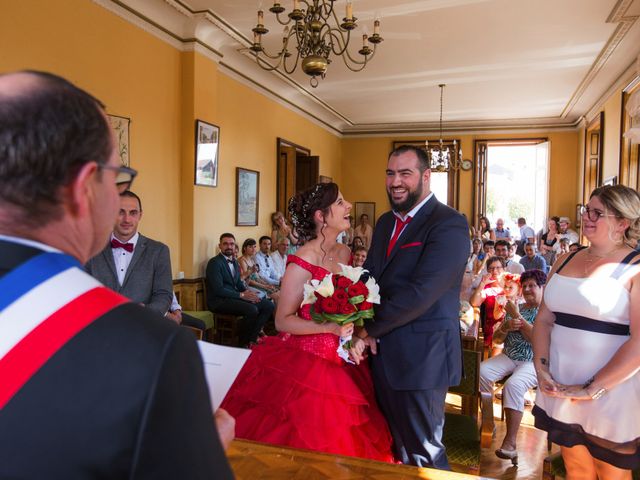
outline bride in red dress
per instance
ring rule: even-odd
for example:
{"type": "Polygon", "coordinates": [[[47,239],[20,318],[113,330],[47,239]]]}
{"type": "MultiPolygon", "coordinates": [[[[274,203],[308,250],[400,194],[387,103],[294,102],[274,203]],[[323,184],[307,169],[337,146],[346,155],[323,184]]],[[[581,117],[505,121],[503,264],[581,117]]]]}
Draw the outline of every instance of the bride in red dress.
{"type": "Polygon", "coordinates": [[[289,209],[296,232],[304,244],[294,255],[289,255],[276,314],[276,327],[280,333],[274,337],[267,337],[254,348],[222,405],[236,420],[236,437],[245,439],[336,454],[393,462],[391,450],[391,437],[385,420],[376,403],[368,363],[357,365],[346,363],[336,353],[340,336],[352,334],[353,325],[340,326],[333,323],[317,324],[299,310],[303,297],[303,284],[312,279],[322,280],[327,274],[340,272],[339,263],[349,265],[350,251],[347,246],[336,242],[337,235],[350,227],[349,216],[351,204],[345,201],[334,182],[316,185],[290,199],[289,209]]]}

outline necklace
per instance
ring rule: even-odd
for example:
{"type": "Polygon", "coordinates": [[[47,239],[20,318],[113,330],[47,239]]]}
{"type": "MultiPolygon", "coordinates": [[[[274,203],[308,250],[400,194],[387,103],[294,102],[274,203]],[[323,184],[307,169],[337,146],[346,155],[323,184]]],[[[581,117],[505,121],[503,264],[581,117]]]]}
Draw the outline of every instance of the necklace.
{"type": "Polygon", "coordinates": [[[586,248],[586,253],[584,271],[585,276],[588,276],[593,266],[593,264],[609,256],[624,247],[618,246],[613,249],[601,255],[593,253],[591,247],[586,248]]]}

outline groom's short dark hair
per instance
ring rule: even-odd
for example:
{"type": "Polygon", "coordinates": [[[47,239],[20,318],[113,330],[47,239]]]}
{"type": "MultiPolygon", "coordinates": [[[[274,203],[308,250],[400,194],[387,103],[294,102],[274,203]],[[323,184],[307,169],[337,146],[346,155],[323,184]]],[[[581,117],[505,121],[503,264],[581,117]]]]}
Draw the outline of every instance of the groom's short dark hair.
{"type": "Polygon", "coordinates": [[[424,147],[419,147],[412,145],[406,145],[406,144],[395,148],[389,153],[388,160],[393,156],[397,156],[409,152],[413,152],[418,159],[419,165],[419,169],[421,173],[430,168],[429,162],[426,151],[424,147]]]}

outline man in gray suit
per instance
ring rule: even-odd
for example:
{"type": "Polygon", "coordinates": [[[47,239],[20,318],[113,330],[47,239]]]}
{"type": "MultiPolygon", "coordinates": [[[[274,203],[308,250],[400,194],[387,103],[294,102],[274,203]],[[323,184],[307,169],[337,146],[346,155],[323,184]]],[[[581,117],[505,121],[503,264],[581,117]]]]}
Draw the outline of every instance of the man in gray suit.
{"type": "Polygon", "coordinates": [[[108,287],[136,302],[165,315],[171,304],[173,291],[169,248],[164,244],[146,237],[138,233],[138,225],[142,215],[141,199],[132,191],[126,191],[120,195],[120,211],[109,244],[86,264],[86,271],[108,287]]]}

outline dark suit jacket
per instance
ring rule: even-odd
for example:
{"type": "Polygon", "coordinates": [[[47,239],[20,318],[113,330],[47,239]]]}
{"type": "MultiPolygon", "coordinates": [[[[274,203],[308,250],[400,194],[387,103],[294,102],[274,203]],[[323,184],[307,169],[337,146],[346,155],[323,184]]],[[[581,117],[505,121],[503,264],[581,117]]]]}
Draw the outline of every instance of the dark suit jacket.
{"type": "Polygon", "coordinates": [[[246,287],[240,277],[240,267],[238,262],[234,260],[235,275],[232,276],[225,257],[221,254],[210,259],[206,268],[207,300],[209,309],[214,308],[228,298],[240,299],[240,292],[246,291],[246,287]]]}
{"type": "Polygon", "coordinates": [[[90,260],[85,267],[87,272],[109,288],[125,296],[136,303],[141,303],[163,315],[167,312],[171,304],[173,291],[170,257],[168,248],[165,244],[140,235],[122,285],[119,284],[111,246],[108,244],[105,249],[90,260]]]}
{"type": "MultiPolygon", "coordinates": [[[[54,355],[44,365],[0,411],[0,478],[89,480],[94,479],[229,479],[233,478],[215,428],[200,355],[192,334],[169,321],[163,320],[155,312],[128,302],[112,310],[92,323],[73,338],[54,355]]],[[[0,277],[41,250],[0,240],[0,277]]]]}
{"type": "Polygon", "coordinates": [[[375,306],[375,319],[365,326],[370,335],[379,338],[379,352],[372,360],[374,368],[382,368],[393,390],[416,390],[446,387],[459,384],[461,376],[461,343],[459,325],[459,292],[469,248],[468,224],[462,215],[432,197],[417,213],[400,237],[387,259],[386,252],[395,222],[394,213],[388,212],[379,219],[374,232],[371,248],[364,267],[369,270],[380,286],[381,304],[375,306]]]}

